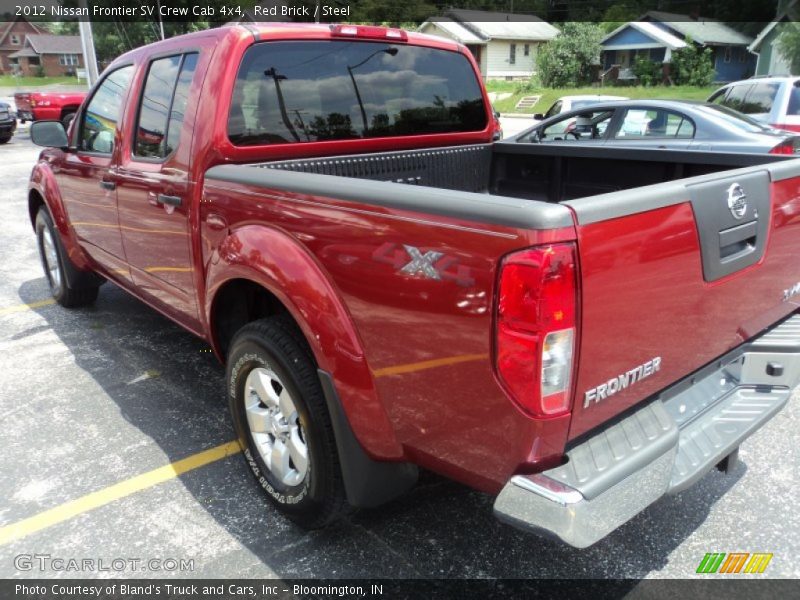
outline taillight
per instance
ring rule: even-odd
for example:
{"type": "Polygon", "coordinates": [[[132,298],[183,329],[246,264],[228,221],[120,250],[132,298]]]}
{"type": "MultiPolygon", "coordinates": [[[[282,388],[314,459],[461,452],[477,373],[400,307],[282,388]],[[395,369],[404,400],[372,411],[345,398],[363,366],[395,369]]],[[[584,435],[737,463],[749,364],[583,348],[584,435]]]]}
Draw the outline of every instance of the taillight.
{"type": "Polygon", "coordinates": [[[769,152],[770,154],[787,155],[793,155],[796,151],[794,141],[790,139],[779,144],[773,148],[769,152]]]}
{"type": "Polygon", "coordinates": [[[540,417],[550,417],[567,413],[569,409],[573,361],[575,350],[577,301],[575,248],[573,244],[565,243],[539,247],[518,252],[508,256],[502,263],[500,276],[496,336],[496,368],[500,379],[515,402],[529,414],[540,417]]]}

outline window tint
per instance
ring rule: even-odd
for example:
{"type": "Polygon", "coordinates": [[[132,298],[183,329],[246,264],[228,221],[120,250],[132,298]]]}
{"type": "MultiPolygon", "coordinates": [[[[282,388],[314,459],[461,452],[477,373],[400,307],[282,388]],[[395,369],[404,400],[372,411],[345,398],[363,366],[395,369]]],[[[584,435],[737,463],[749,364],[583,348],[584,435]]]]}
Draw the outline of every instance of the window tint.
{"type": "Polygon", "coordinates": [[[81,150],[108,154],[112,153],[115,134],[123,105],[126,97],[134,69],[132,65],[117,70],[108,75],[95,92],[82,118],[79,142],[79,146],[81,150]]]}
{"type": "Polygon", "coordinates": [[[725,99],[728,92],[730,88],[724,88],[719,90],[713,94],[708,100],[708,102],[718,104],[724,104],[725,99]]]}
{"type": "Polygon", "coordinates": [[[746,99],[749,92],[753,86],[752,84],[747,84],[743,85],[739,85],[733,86],[722,104],[723,105],[735,110],[742,112],[746,112],[746,99]]]}
{"type": "Polygon", "coordinates": [[[195,70],[197,54],[171,56],[153,61],[149,68],[140,105],[134,149],[134,154],[139,157],[154,158],[163,158],[170,154],[177,144],[183,120],[188,91],[195,70]]]}
{"type": "Polygon", "coordinates": [[[198,55],[194,53],[185,56],[176,87],[171,109],[170,114],[166,144],[165,154],[168,155],[174,151],[178,144],[187,106],[189,92],[198,60],[198,55]]]}
{"type": "Polygon", "coordinates": [[[694,136],[694,125],[690,120],[677,113],[663,110],[628,109],[626,113],[621,126],[616,135],[617,139],[684,138],[690,138],[694,136]]]}
{"type": "Polygon", "coordinates": [[[769,113],[780,86],[778,83],[765,83],[755,84],[746,98],[745,109],[740,111],[748,114],[769,113]]]}
{"type": "Polygon", "coordinates": [[[467,58],[457,53],[427,48],[375,42],[315,41],[311,42],[268,42],[252,46],[244,56],[234,89],[228,123],[229,138],[236,145],[254,145],[482,130],[488,125],[480,85],[467,58]]]}

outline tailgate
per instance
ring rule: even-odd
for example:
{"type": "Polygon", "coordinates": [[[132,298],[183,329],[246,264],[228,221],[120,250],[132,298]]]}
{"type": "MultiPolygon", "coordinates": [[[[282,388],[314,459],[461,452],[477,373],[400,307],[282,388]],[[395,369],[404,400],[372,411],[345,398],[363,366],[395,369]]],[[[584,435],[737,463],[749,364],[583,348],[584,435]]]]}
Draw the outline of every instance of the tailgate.
{"type": "Polygon", "coordinates": [[[722,355],[800,307],[800,185],[800,159],[718,173],[565,202],[576,214],[581,273],[581,341],[570,439],[586,432],[722,355]]]}
{"type": "Polygon", "coordinates": [[[29,93],[18,93],[14,95],[14,99],[16,107],[17,112],[24,111],[30,112],[31,108],[31,102],[30,104],[31,96],[29,93]]]}

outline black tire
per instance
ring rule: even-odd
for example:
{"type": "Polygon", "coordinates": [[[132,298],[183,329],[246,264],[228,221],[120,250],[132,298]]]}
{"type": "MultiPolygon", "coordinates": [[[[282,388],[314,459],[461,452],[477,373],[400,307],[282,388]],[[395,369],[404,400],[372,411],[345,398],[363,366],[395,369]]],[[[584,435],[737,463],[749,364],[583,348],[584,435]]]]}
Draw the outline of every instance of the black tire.
{"type": "Polygon", "coordinates": [[[227,387],[231,414],[247,464],[273,504],[292,521],[308,529],[322,528],[349,511],[345,493],[332,425],[315,365],[302,335],[292,323],[281,317],[270,317],[248,324],[236,334],[231,344],[227,362],[227,387]],[[284,484],[267,466],[251,433],[245,407],[245,390],[248,376],[256,368],[267,369],[276,375],[290,395],[296,409],[308,453],[308,468],[301,482],[292,486],[284,484]]]}
{"type": "Polygon", "coordinates": [[[65,130],[68,130],[70,124],[74,118],[76,113],[74,112],[69,112],[63,115],[62,116],[61,121],[63,125],[65,130]]]}
{"type": "Polygon", "coordinates": [[[6,137],[0,137],[0,144],[5,144],[9,142],[12,138],[12,136],[8,136],[6,137]]]}
{"type": "Polygon", "coordinates": [[[72,263],[63,248],[60,237],[46,208],[42,208],[37,212],[36,225],[36,233],[38,246],[43,268],[53,297],[61,306],[71,308],[83,306],[93,303],[98,295],[98,287],[89,285],[78,286],[70,284],[66,272],[70,268],[72,273],[78,271],[72,263]],[[46,257],[46,240],[48,235],[53,248],[55,256],[46,257]],[[51,272],[48,260],[55,260],[54,268],[58,272],[51,272]]]}

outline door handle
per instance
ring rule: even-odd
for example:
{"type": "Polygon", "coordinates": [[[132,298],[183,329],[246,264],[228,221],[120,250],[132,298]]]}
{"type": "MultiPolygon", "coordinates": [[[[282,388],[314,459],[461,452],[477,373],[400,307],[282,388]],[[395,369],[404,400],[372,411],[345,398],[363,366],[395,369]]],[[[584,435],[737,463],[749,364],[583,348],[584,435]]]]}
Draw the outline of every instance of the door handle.
{"type": "Polygon", "coordinates": [[[112,181],[108,181],[102,180],[99,183],[100,187],[106,190],[110,191],[114,191],[116,188],[116,183],[112,181]]]}
{"type": "Polygon", "coordinates": [[[163,204],[170,205],[176,207],[180,206],[182,202],[181,197],[162,194],[158,194],[157,199],[158,203],[163,204]]]}

